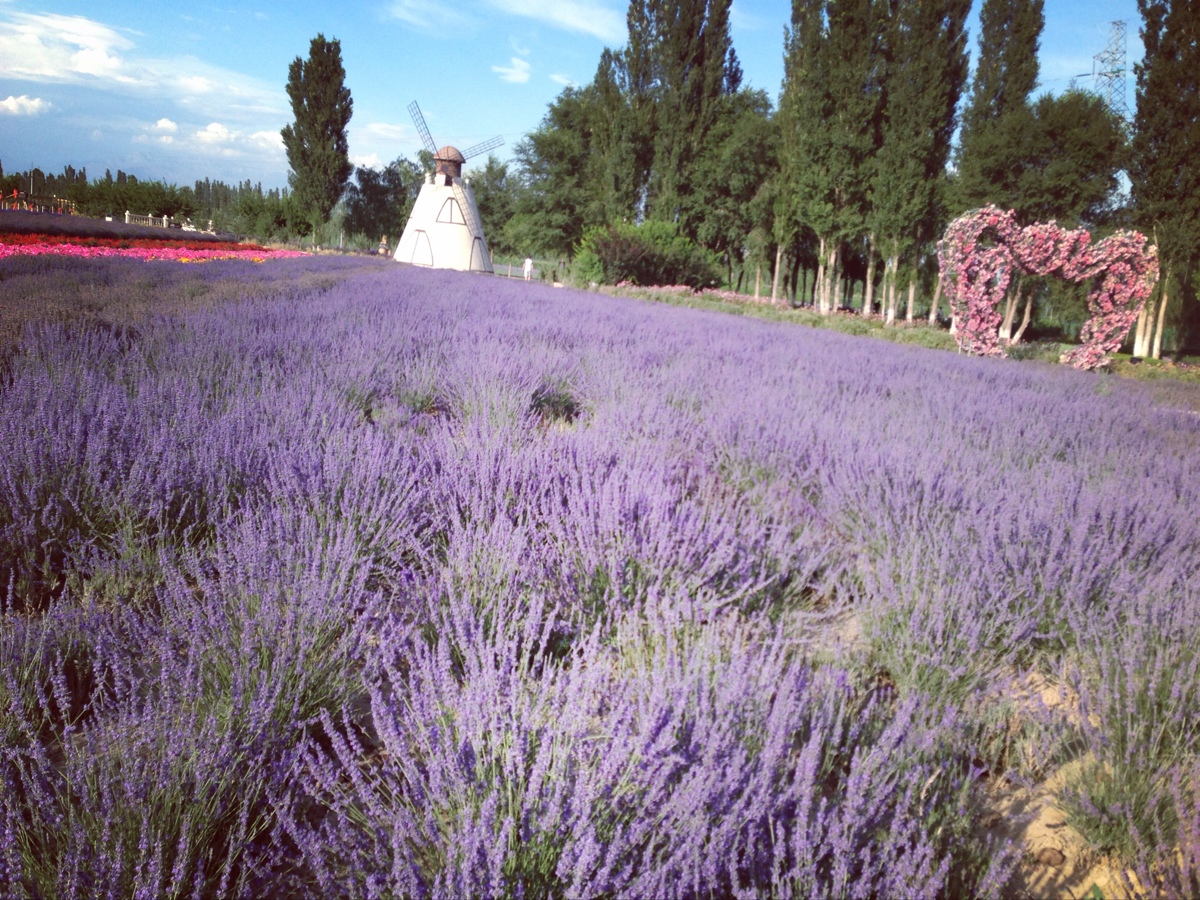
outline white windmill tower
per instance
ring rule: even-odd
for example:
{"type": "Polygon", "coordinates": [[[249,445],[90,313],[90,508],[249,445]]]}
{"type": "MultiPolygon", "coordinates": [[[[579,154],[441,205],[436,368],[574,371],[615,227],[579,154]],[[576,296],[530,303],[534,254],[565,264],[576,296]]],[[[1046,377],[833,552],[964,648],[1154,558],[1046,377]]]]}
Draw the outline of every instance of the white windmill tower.
{"type": "Polygon", "coordinates": [[[435,158],[435,172],[427,174],[394,255],[394,260],[428,267],[470,271],[494,272],[477,205],[468,183],[462,177],[462,165],[467,159],[500,146],[504,139],[495,137],[463,152],[449,145],[436,149],[416,101],[408,107],[425,147],[435,158]]]}

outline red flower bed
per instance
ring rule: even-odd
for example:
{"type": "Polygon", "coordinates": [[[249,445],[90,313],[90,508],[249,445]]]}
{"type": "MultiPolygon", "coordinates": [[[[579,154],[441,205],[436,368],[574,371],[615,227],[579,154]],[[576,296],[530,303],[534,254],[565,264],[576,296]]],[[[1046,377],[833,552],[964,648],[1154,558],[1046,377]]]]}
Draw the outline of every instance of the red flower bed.
{"type": "Polygon", "coordinates": [[[221,259],[247,259],[258,263],[268,259],[288,258],[309,255],[299,251],[267,249],[254,244],[178,239],[84,237],[62,235],[5,233],[0,235],[0,260],[10,256],[56,254],[82,257],[121,256],[152,260],[160,260],[190,263],[221,259]]]}
{"type": "Polygon", "coordinates": [[[40,234],[9,234],[0,235],[0,245],[17,246],[66,244],[82,247],[109,247],[119,249],[148,249],[225,250],[261,252],[266,249],[257,244],[243,243],[223,243],[214,245],[212,241],[203,240],[131,238],[83,237],[64,235],[40,234]]]}

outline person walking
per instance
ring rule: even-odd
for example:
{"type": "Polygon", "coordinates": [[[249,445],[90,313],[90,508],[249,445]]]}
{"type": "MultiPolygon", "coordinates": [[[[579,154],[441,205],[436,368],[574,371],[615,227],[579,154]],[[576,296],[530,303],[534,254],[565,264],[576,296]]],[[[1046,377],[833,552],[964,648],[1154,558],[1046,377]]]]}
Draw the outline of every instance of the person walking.
{"type": "Polygon", "coordinates": [[[533,262],[532,258],[527,256],[523,265],[523,276],[525,281],[530,281],[532,276],[533,268],[533,262]]]}

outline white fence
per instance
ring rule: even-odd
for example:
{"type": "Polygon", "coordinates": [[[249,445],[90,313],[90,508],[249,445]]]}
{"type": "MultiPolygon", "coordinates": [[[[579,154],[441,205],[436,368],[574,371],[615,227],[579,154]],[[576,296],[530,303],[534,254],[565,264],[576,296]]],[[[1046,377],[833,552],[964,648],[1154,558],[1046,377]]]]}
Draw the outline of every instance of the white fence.
{"type": "MultiPolygon", "coordinates": [[[[159,217],[135,215],[126,210],[124,220],[126,224],[131,224],[167,228],[172,227],[174,220],[168,216],[159,217]]],[[[199,231],[193,225],[190,220],[186,218],[174,226],[186,231],[199,231]]],[[[213,222],[209,219],[207,233],[213,233],[213,222]]]]}
{"type": "Polygon", "coordinates": [[[153,226],[161,227],[165,228],[170,226],[171,220],[169,216],[158,217],[134,215],[127,210],[125,213],[125,224],[131,224],[153,226]]]}

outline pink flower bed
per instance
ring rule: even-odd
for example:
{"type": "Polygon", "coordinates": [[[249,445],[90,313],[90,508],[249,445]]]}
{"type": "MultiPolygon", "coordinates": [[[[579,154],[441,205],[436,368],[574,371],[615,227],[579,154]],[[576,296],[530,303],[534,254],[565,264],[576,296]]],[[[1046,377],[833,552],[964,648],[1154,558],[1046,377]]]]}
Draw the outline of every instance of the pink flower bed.
{"type": "Polygon", "coordinates": [[[88,258],[117,256],[147,260],[159,260],[188,263],[197,263],[220,259],[242,259],[259,262],[269,259],[291,258],[309,255],[300,251],[251,248],[235,245],[210,249],[176,246],[146,246],[136,247],[92,246],[55,240],[10,242],[6,240],[7,236],[0,236],[0,260],[11,256],[52,254],[88,258]]]}

